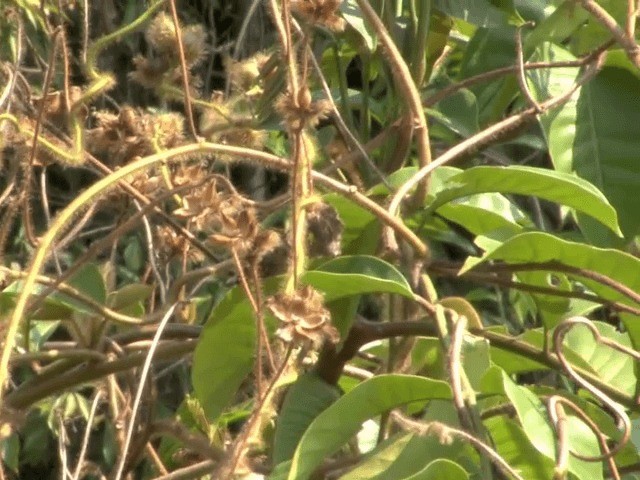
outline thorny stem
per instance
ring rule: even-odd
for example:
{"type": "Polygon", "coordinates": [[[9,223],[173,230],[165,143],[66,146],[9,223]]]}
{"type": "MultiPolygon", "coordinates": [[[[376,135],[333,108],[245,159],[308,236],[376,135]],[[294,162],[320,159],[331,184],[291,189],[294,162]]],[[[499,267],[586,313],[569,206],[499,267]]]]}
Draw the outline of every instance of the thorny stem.
{"type": "Polygon", "coordinates": [[[518,480],[524,480],[498,453],[489,446],[472,435],[463,430],[458,429],[437,421],[427,422],[418,421],[407,417],[397,412],[394,412],[393,418],[403,427],[422,436],[431,435],[435,435],[441,443],[449,444],[455,439],[459,439],[470,443],[484,457],[488,458],[505,476],[514,478],[518,480]]]}

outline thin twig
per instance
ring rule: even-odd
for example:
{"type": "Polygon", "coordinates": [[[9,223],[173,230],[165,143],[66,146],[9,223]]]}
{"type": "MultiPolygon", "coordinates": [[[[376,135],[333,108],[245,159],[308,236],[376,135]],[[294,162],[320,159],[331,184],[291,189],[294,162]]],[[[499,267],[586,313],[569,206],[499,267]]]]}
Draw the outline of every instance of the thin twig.
{"type": "Polygon", "coordinates": [[[524,66],[524,62],[522,40],[522,28],[526,26],[531,26],[535,24],[532,22],[527,22],[516,27],[515,37],[516,49],[516,65],[518,72],[517,78],[522,92],[529,103],[538,113],[542,113],[542,109],[531,93],[528,86],[524,66]]]}
{"type": "Polygon", "coordinates": [[[620,480],[618,470],[608,445],[606,437],[599,427],[578,405],[566,398],[559,395],[555,395],[548,398],[548,411],[553,422],[562,428],[562,416],[564,416],[564,411],[562,404],[569,406],[573,411],[592,431],[597,438],[603,455],[596,457],[589,457],[582,455],[577,452],[570,452],[572,455],[585,461],[599,462],[606,459],[609,465],[610,471],[612,475],[616,480],[620,480]]]}
{"type": "Polygon", "coordinates": [[[98,389],[94,397],[87,422],[87,424],[83,438],[83,440],[77,462],[76,467],[72,480],[79,480],[81,473],[89,441],[95,415],[102,396],[102,390],[98,389]]]}
{"type": "MultiPolygon", "coordinates": [[[[151,226],[146,214],[142,213],[140,219],[144,227],[146,239],[148,260],[155,277],[159,290],[160,300],[163,305],[166,301],[167,289],[157,264],[156,256],[158,251],[154,248],[153,235],[151,228],[151,226]]],[[[133,200],[134,205],[138,211],[142,211],[142,208],[140,204],[137,200],[133,200]]]]}
{"type": "Polygon", "coordinates": [[[150,369],[154,354],[156,350],[164,328],[172,316],[177,304],[175,302],[168,310],[159,325],[155,335],[154,334],[153,342],[147,354],[143,367],[139,384],[133,404],[128,428],[125,441],[114,480],[120,480],[123,473],[124,467],[126,462],[127,454],[133,435],[134,430],[136,426],[136,418],[147,377],[150,369]]]}
{"type": "Polygon", "coordinates": [[[639,7],[637,0],[627,0],[627,14],[626,19],[625,32],[627,37],[633,39],[635,38],[635,29],[638,12],[639,7]]]}
{"type": "Polygon", "coordinates": [[[176,42],[178,49],[178,53],[180,61],[184,94],[185,112],[192,137],[197,141],[199,138],[194,121],[194,116],[192,108],[191,96],[189,83],[188,68],[186,62],[183,43],[180,23],[176,9],[175,0],[170,0],[169,3],[176,35],[176,42]]]}
{"type": "Polygon", "coordinates": [[[462,345],[464,333],[467,325],[467,319],[463,316],[457,316],[453,329],[450,335],[451,340],[448,355],[448,364],[451,387],[453,395],[453,402],[457,411],[461,426],[466,430],[473,431],[473,421],[464,398],[465,397],[462,384],[462,377],[463,373],[461,363],[462,345]]]}

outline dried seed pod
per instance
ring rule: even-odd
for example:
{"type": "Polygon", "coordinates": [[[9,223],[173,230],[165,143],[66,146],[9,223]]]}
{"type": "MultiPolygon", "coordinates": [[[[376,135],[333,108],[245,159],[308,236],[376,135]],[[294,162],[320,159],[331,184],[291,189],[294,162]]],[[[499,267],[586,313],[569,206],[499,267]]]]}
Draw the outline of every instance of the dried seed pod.
{"type": "Polygon", "coordinates": [[[331,323],[330,313],[324,306],[324,300],[322,295],[312,287],[307,285],[292,294],[279,293],[268,299],[267,306],[276,318],[284,323],[277,333],[283,340],[310,343],[316,350],[326,341],[336,344],[339,340],[339,335],[336,329],[331,323]]]}

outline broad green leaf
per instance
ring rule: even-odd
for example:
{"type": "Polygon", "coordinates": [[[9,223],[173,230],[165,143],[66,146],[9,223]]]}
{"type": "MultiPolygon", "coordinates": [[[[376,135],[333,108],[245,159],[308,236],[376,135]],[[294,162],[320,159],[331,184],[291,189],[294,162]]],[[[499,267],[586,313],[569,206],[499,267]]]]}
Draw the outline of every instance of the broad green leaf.
{"type": "Polygon", "coordinates": [[[106,300],[107,292],[106,286],[100,270],[96,264],[89,263],[84,266],[67,281],[68,284],[92,299],[101,304],[105,304],[106,300]]]}
{"type": "Polygon", "coordinates": [[[305,480],[322,461],[334,453],[356,433],[364,421],[395,407],[412,402],[433,399],[451,399],[450,387],[446,382],[408,375],[390,374],[377,376],[365,381],[346,394],[321,413],[309,427],[303,436],[294,455],[288,480],[305,480]]]}
{"type": "Polygon", "coordinates": [[[119,311],[129,308],[138,306],[147,299],[153,290],[152,286],[137,283],[126,285],[116,291],[109,294],[107,301],[107,305],[112,309],[119,311]]]}
{"type": "MultiPolygon", "coordinates": [[[[491,360],[508,374],[516,374],[535,371],[548,370],[547,366],[529,358],[491,344],[491,360]]],[[[545,347],[544,329],[531,329],[524,332],[523,334],[513,338],[519,341],[532,346],[542,352],[545,347]]],[[[563,351],[567,360],[577,367],[593,374],[597,373],[584,358],[577,353],[569,346],[565,346],[563,351]]],[[[506,331],[504,327],[493,327],[488,329],[506,335],[506,331]]]]}
{"type": "Polygon", "coordinates": [[[246,376],[251,370],[254,362],[256,329],[254,315],[244,292],[241,288],[233,288],[214,309],[202,332],[194,353],[192,373],[192,381],[195,393],[209,419],[214,421],[229,404],[246,376]]]}
{"type": "MultiPolygon", "coordinates": [[[[640,233],[640,197],[635,193],[640,186],[640,174],[637,168],[638,153],[640,146],[640,101],[636,93],[640,87],[640,80],[634,73],[622,68],[606,67],[578,91],[562,106],[542,116],[541,123],[548,141],[549,151],[555,167],[559,171],[576,174],[594,184],[607,197],[618,213],[621,228],[627,241],[640,233]]],[[[574,68],[555,68],[545,72],[532,72],[530,78],[539,99],[566,92],[573,84],[579,72],[574,68]]],[[[600,227],[587,219],[578,218],[581,229],[590,241],[599,245],[616,245],[616,240],[600,227]]],[[[576,58],[558,46],[544,45],[539,48],[537,60],[571,60],[576,58]]]]}
{"type": "MultiPolygon", "coordinates": [[[[586,361],[603,381],[615,386],[628,395],[633,395],[636,391],[637,380],[634,371],[634,360],[629,356],[596,342],[590,330],[586,326],[578,325],[571,329],[565,338],[564,345],[570,348],[586,361]]],[[[611,325],[601,322],[593,322],[602,336],[631,349],[631,342],[628,334],[619,332],[611,325]]]]}
{"type": "Polygon", "coordinates": [[[467,480],[469,477],[468,473],[458,464],[449,460],[443,459],[438,459],[433,461],[422,470],[419,472],[405,479],[406,480],[441,480],[445,479],[450,480],[467,480]]]}
{"type": "Polygon", "coordinates": [[[348,473],[339,478],[342,480],[359,480],[363,478],[379,480],[383,479],[385,470],[396,461],[405,450],[410,442],[415,437],[411,434],[406,434],[399,436],[390,438],[379,445],[371,452],[353,469],[348,473]]]}
{"type": "Polygon", "coordinates": [[[514,421],[504,416],[495,416],[484,421],[484,424],[492,438],[496,450],[501,457],[511,466],[519,472],[524,479],[531,480],[545,480],[553,477],[553,472],[554,462],[550,459],[541,455],[536,451],[520,426],[514,421]]]}
{"type": "Polygon", "coordinates": [[[303,281],[323,291],[326,301],[353,295],[372,292],[380,292],[395,293],[413,299],[413,294],[407,281],[401,273],[392,265],[376,257],[360,255],[358,256],[344,256],[331,260],[315,269],[304,274],[303,281]]]}
{"type": "Polygon", "coordinates": [[[19,470],[20,439],[17,433],[13,433],[0,439],[0,455],[4,464],[15,473],[17,474],[19,470]]]}
{"type": "MultiPolygon", "coordinates": [[[[107,295],[106,285],[98,267],[94,264],[89,263],[84,266],[66,282],[69,285],[85,296],[95,301],[100,304],[105,304],[107,295]]],[[[95,311],[88,307],[84,303],[58,291],[56,291],[47,297],[60,305],[60,306],[87,313],[95,314],[95,311]]],[[[47,319],[51,317],[45,312],[43,312],[47,319]]],[[[42,290],[47,287],[39,287],[38,290],[42,290]]]]}
{"type": "Polygon", "coordinates": [[[475,194],[489,192],[495,192],[526,195],[532,195],[567,206],[591,216],[610,228],[614,233],[621,234],[617,221],[616,212],[601,192],[588,182],[569,174],[545,169],[521,166],[497,167],[483,166],[469,169],[455,176],[449,178],[443,189],[428,206],[428,211],[435,211],[442,205],[455,199],[475,194]]]}
{"type": "MultiPolygon", "coordinates": [[[[465,49],[458,79],[468,78],[497,68],[514,65],[515,61],[515,29],[510,26],[491,28],[478,28],[465,49]]],[[[503,118],[505,111],[519,93],[518,83],[515,76],[507,76],[492,82],[475,85],[469,88],[476,96],[478,107],[480,124],[484,125],[494,123],[503,118]]]]}
{"type": "Polygon", "coordinates": [[[591,270],[602,273],[620,281],[628,286],[634,287],[640,271],[640,261],[631,255],[612,249],[603,249],[580,243],[567,241],[546,233],[536,232],[525,232],[509,239],[504,243],[493,250],[487,252],[480,258],[469,258],[460,273],[464,273],[479,264],[488,260],[501,260],[509,264],[532,263],[543,263],[556,261],[562,264],[591,270]]]}
{"type": "Polygon", "coordinates": [[[377,43],[377,37],[374,32],[365,21],[356,1],[354,0],[348,0],[341,3],[339,8],[342,13],[343,17],[350,26],[359,33],[368,49],[372,52],[376,49],[377,43]]]}
{"type": "Polygon", "coordinates": [[[444,459],[461,464],[467,469],[473,470],[472,456],[462,443],[455,440],[449,444],[443,444],[434,436],[421,436],[413,434],[405,434],[398,437],[394,437],[382,443],[373,451],[355,468],[341,478],[341,480],[359,480],[365,478],[369,480],[394,480],[411,476],[418,473],[431,462],[444,459]]]}
{"type": "MultiPolygon", "coordinates": [[[[525,387],[520,386],[513,382],[506,373],[495,368],[487,375],[500,375],[504,393],[509,398],[515,409],[525,434],[536,450],[549,459],[555,461],[556,455],[556,435],[550,423],[546,409],[542,402],[535,394],[525,387]]],[[[583,423],[572,420],[571,425],[568,429],[568,442],[570,450],[579,451],[582,455],[595,456],[600,454],[599,444],[593,432],[585,425],[577,425],[583,423]]],[[[579,478],[598,480],[603,479],[601,465],[595,462],[587,462],[570,455],[568,462],[568,470],[579,478]]]]}
{"type": "Polygon", "coordinates": [[[588,20],[589,14],[584,9],[576,8],[575,4],[569,1],[564,1],[561,5],[554,9],[552,13],[543,22],[538,22],[532,32],[529,34],[524,42],[525,49],[534,48],[543,42],[552,42],[556,44],[560,44],[568,38],[588,20]]]}
{"type": "MultiPolygon", "coordinates": [[[[580,243],[572,242],[560,239],[551,235],[537,232],[530,232],[514,236],[498,247],[485,253],[482,258],[468,258],[461,272],[467,271],[482,262],[489,260],[501,260],[511,264],[557,262],[561,264],[602,274],[636,292],[640,291],[640,260],[632,255],[613,249],[603,249],[580,243]]],[[[634,302],[621,293],[593,280],[579,277],[580,282],[586,285],[597,294],[610,300],[638,306],[634,302]]],[[[635,316],[623,315],[623,319],[633,344],[637,347],[640,341],[640,327],[635,316]]]]}
{"type": "MultiPolygon", "coordinates": [[[[429,190],[429,194],[435,194],[441,190],[446,182],[450,177],[460,173],[462,170],[454,167],[442,166],[433,171],[430,177],[429,190]]],[[[392,188],[396,190],[411,178],[418,171],[418,167],[405,167],[394,172],[387,177],[387,181],[392,188]]],[[[385,185],[381,183],[367,190],[367,196],[382,195],[389,195],[389,188],[385,185]]]]}
{"type": "MultiPolygon", "coordinates": [[[[531,295],[536,304],[538,313],[544,326],[550,329],[556,326],[570,311],[571,299],[559,295],[535,293],[531,295]]],[[[530,272],[518,272],[517,277],[518,281],[526,285],[537,286],[547,288],[552,288],[558,292],[570,292],[572,289],[572,285],[567,276],[559,273],[551,274],[547,272],[536,271],[530,272]]]]}
{"type": "Polygon", "coordinates": [[[299,377],[288,390],[278,417],[276,423],[272,456],[273,462],[277,464],[291,459],[304,432],[317,416],[340,397],[340,392],[336,387],[327,383],[313,372],[309,372],[299,377]]]}
{"type": "Polygon", "coordinates": [[[460,225],[474,235],[486,235],[499,230],[514,235],[523,231],[523,225],[533,225],[527,216],[514,204],[501,194],[495,193],[485,193],[465,198],[455,202],[447,203],[439,207],[437,213],[443,217],[460,225]]]}
{"type": "Polygon", "coordinates": [[[435,119],[442,123],[453,132],[465,138],[469,137],[474,134],[479,130],[478,115],[478,109],[475,96],[470,90],[463,89],[455,94],[440,101],[437,105],[437,109],[428,109],[428,113],[430,117],[435,119]]]}

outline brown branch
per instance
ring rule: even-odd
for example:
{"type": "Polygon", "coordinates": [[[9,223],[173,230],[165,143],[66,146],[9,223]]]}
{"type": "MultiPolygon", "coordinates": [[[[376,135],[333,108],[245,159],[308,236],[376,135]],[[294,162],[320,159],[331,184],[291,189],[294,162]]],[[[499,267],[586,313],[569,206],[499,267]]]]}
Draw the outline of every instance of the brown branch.
{"type": "MultiPolygon", "coordinates": [[[[419,92],[414,82],[413,77],[407,65],[385,26],[367,0],[356,0],[363,15],[369,25],[374,29],[387,53],[387,58],[397,83],[398,88],[414,118],[418,152],[419,164],[423,168],[431,163],[431,150],[428,127],[419,92]]],[[[420,185],[418,197],[423,200],[426,196],[428,185],[428,179],[420,185]]]]}
{"type": "Polygon", "coordinates": [[[515,264],[495,264],[484,269],[495,272],[505,271],[509,272],[526,271],[553,271],[566,273],[592,280],[608,287],[635,302],[640,304],[640,295],[629,287],[604,274],[577,267],[566,265],[558,261],[550,261],[546,262],[535,262],[515,264]]]}
{"type": "Polygon", "coordinates": [[[581,0],[582,7],[590,13],[604,28],[608,30],[616,41],[622,46],[631,62],[638,68],[640,68],[640,46],[635,41],[634,36],[628,36],[624,30],[620,27],[615,19],[601,6],[593,0],[581,0]]]}
{"type": "MultiPolygon", "coordinates": [[[[56,393],[63,391],[71,387],[92,381],[114,373],[122,372],[143,365],[147,355],[147,351],[139,351],[112,361],[92,362],[83,364],[69,371],[64,371],[43,381],[38,381],[37,377],[32,381],[26,382],[8,394],[5,399],[6,403],[10,408],[21,409],[26,408],[36,402],[56,393]]],[[[154,356],[155,361],[162,360],[170,360],[191,353],[198,342],[191,340],[177,342],[169,342],[158,346],[154,356]]]]}
{"type": "MultiPolygon", "coordinates": [[[[508,66],[479,74],[468,78],[444,88],[427,98],[424,102],[424,106],[431,107],[460,90],[477,84],[486,82],[508,75],[518,73],[518,66],[508,66]]],[[[558,68],[579,67],[586,65],[592,62],[601,54],[609,48],[615,41],[609,40],[589,54],[579,59],[570,61],[546,62],[530,62],[523,65],[524,70],[532,70],[558,68]]]]}
{"type": "Polygon", "coordinates": [[[461,266],[443,266],[435,262],[428,267],[430,275],[458,278],[463,278],[470,281],[485,284],[487,283],[507,288],[528,292],[554,296],[558,297],[582,299],[597,303],[617,311],[629,313],[635,315],[640,316],[640,308],[635,308],[620,302],[616,302],[601,296],[590,293],[577,291],[566,291],[551,287],[546,287],[518,282],[507,279],[490,272],[485,273],[481,272],[468,271],[462,274],[459,274],[461,266]]]}

